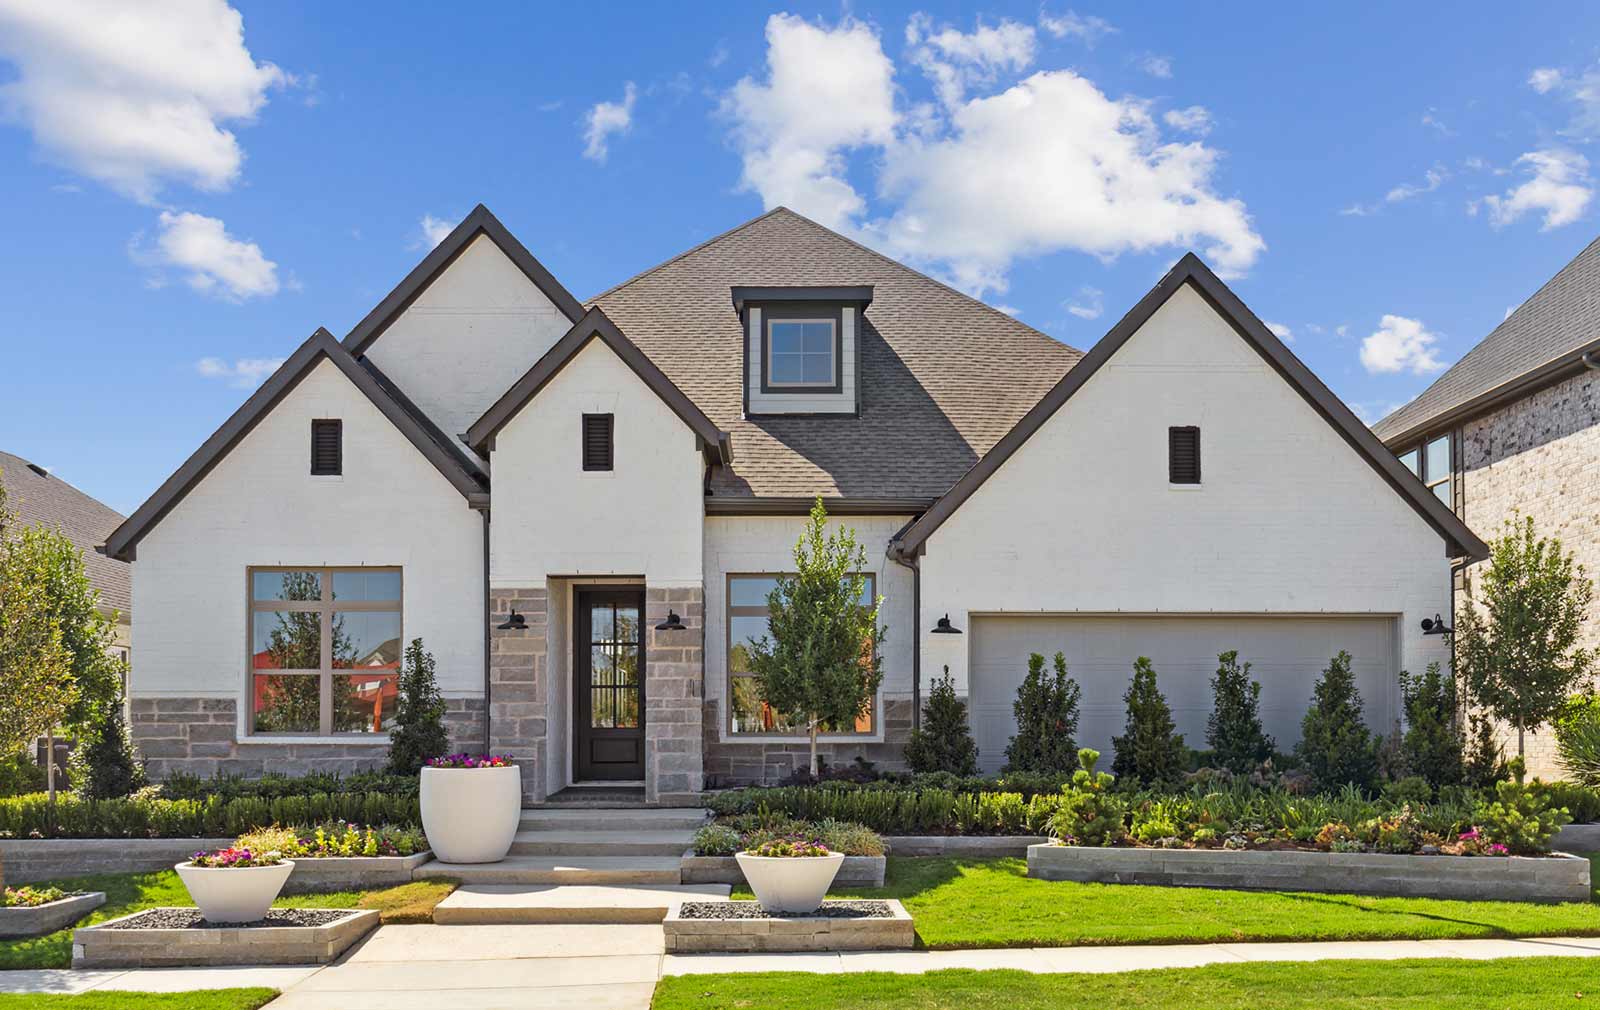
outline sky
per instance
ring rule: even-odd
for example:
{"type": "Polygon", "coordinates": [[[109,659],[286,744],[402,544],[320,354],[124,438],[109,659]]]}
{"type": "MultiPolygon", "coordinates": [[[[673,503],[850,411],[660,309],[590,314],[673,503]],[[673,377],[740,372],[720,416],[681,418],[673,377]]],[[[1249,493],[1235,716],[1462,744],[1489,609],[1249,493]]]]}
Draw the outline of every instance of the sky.
{"type": "Polygon", "coordinates": [[[1417,394],[1595,237],[1600,125],[1600,5],[1457,3],[1448,15],[1403,5],[1342,6],[1336,19],[1299,4],[850,3],[815,6],[562,4],[224,3],[220,0],[0,0],[0,245],[0,447],[30,459],[124,513],[131,512],[319,325],[343,336],[476,204],[482,201],[581,299],[782,204],[952,284],[1077,348],[1089,349],[1186,250],[1197,252],[1360,417],[1373,422],[1417,394]]]}

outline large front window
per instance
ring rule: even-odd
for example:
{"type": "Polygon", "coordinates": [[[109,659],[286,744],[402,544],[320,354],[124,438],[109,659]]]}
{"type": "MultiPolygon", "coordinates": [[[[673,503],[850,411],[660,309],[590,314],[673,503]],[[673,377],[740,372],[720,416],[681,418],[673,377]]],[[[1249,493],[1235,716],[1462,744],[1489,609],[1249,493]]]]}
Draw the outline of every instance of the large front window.
{"type": "MultiPolygon", "coordinates": [[[[749,660],[751,644],[769,636],[769,615],[768,598],[777,585],[778,576],[774,574],[728,575],[727,586],[727,650],[729,730],[736,734],[805,735],[806,726],[794,724],[760,700],[749,660]]],[[[870,708],[849,727],[841,731],[825,725],[821,731],[831,735],[873,733],[873,713],[870,708]]],[[[863,606],[872,607],[876,599],[875,576],[866,572],[860,601],[863,606]]]]}
{"type": "Polygon", "coordinates": [[[257,568],[249,571],[251,732],[261,734],[296,734],[315,735],[387,733],[394,726],[401,647],[401,571],[396,568],[257,568]]]}

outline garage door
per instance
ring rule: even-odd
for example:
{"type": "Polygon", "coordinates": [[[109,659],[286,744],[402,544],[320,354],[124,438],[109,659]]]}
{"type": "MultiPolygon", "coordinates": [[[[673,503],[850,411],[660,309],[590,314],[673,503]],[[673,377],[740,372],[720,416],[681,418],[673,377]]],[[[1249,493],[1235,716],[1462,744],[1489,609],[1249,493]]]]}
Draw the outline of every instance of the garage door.
{"type": "Polygon", "coordinates": [[[1015,726],[1012,705],[1032,652],[1051,657],[1059,650],[1065,654],[1070,674],[1082,688],[1078,742],[1103,752],[1102,768],[1110,769],[1112,736],[1123,733],[1126,712],[1123,700],[1137,656],[1148,656],[1155,665],[1159,683],[1187,745],[1203,749],[1206,720],[1212,705],[1210,683],[1219,653],[1237,648],[1241,660],[1252,663],[1251,677],[1262,684],[1261,713],[1267,731],[1285,751],[1299,738],[1299,726],[1318,675],[1340,649],[1350,652],[1371,728],[1384,733],[1393,717],[1397,664],[1396,618],[1364,616],[1303,617],[1127,616],[1089,617],[998,615],[972,619],[970,712],[984,772],[998,771],[1015,726]]]}

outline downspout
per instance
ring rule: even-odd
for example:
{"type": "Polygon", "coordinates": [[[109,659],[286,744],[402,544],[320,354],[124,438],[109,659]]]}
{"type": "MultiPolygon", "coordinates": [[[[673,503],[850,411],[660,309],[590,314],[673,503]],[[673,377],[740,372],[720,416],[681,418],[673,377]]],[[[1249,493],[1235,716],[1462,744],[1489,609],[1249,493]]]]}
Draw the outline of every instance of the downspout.
{"type": "Polygon", "coordinates": [[[920,633],[920,567],[914,555],[910,561],[906,561],[897,544],[892,544],[888,553],[890,559],[912,571],[913,585],[913,649],[912,662],[913,684],[913,714],[912,725],[913,731],[920,729],[920,657],[922,643],[920,633]]]}
{"type": "Polygon", "coordinates": [[[484,735],[483,754],[492,753],[491,734],[492,707],[490,695],[491,677],[491,628],[493,624],[492,601],[490,590],[490,512],[484,507],[481,511],[483,530],[483,553],[482,557],[483,579],[483,665],[484,735]]]}

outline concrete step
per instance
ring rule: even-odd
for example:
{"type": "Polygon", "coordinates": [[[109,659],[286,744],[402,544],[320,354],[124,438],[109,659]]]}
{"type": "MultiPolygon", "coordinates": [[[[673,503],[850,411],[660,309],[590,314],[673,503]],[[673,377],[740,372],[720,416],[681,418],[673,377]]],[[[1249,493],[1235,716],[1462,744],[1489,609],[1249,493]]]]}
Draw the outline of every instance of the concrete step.
{"type": "Polygon", "coordinates": [[[694,833],[689,830],[588,831],[582,830],[526,830],[517,832],[510,851],[511,855],[576,857],[607,856],[681,856],[692,844],[694,833]]]}
{"type": "Polygon", "coordinates": [[[517,924],[595,924],[660,923],[680,902],[726,900],[731,889],[726,885],[683,885],[625,886],[472,884],[461,887],[434,908],[433,919],[438,925],[517,924]]]}
{"type": "Polygon", "coordinates": [[[631,832],[677,830],[692,831],[707,822],[710,812],[699,808],[648,808],[614,809],[558,808],[523,809],[520,825],[522,831],[624,831],[631,832]]]}
{"type": "Polygon", "coordinates": [[[424,864],[413,871],[413,878],[452,878],[467,884],[653,885],[681,883],[681,856],[590,856],[576,857],[512,855],[497,863],[471,864],[456,864],[433,861],[424,864]]]}

